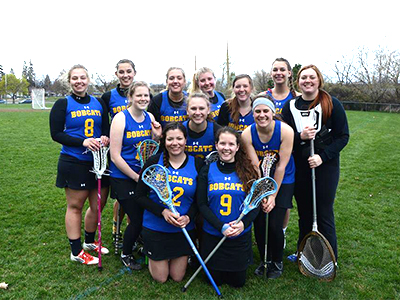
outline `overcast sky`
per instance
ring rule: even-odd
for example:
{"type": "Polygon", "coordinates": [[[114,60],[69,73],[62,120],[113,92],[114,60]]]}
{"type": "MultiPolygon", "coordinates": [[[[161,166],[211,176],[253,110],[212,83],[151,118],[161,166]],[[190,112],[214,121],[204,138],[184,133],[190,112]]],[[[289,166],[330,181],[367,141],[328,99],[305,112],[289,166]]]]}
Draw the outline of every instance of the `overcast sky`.
{"type": "Polygon", "coordinates": [[[285,57],[292,65],[313,63],[319,67],[325,75],[330,75],[335,63],[344,57],[352,57],[359,46],[374,50],[380,46],[395,50],[400,50],[398,11],[393,1],[350,1],[298,0],[276,1],[254,0],[240,1],[211,0],[181,1],[157,0],[139,1],[67,0],[47,1],[7,0],[0,3],[0,41],[0,63],[7,74],[13,68],[17,77],[21,75],[23,63],[31,60],[38,79],[48,74],[53,81],[63,69],[68,70],[73,64],[84,64],[92,75],[98,73],[112,77],[118,60],[128,58],[135,62],[137,73],[136,79],[154,83],[164,83],[167,69],[171,66],[182,66],[190,80],[195,68],[195,55],[197,59],[197,67],[207,66],[214,70],[217,77],[221,77],[222,65],[226,58],[226,46],[229,42],[229,53],[232,64],[230,69],[237,74],[244,73],[251,75],[262,69],[269,71],[273,60],[278,57],[285,57]]]}

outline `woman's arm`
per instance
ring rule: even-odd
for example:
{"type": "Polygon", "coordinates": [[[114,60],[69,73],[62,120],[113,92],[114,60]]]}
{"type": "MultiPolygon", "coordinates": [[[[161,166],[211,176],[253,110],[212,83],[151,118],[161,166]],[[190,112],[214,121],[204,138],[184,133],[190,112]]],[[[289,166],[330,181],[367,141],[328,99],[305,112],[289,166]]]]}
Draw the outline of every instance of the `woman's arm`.
{"type": "Polygon", "coordinates": [[[259,176],[262,174],[260,174],[259,165],[259,159],[252,143],[251,128],[251,126],[248,126],[242,133],[241,138],[246,152],[252,163],[254,167],[257,171],[259,176]]]}
{"type": "Polygon", "coordinates": [[[114,116],[111,126],[110,139],[110,153],[112,162],[117,166],[117,168],[134,181],[138,182],[139,174],[132,170],[130,167],[122,157],[121,154],[123,139],[124,132],[125,128],[125,116],[123,113],[119,113],[114,116]]]}

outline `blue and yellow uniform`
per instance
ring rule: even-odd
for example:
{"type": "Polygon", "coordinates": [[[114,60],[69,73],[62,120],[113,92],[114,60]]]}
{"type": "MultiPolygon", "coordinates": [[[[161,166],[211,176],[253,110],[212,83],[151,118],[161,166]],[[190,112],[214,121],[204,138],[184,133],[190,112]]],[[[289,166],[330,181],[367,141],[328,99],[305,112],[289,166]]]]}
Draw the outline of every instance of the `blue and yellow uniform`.
{"type": "Polygon", "coordinates": [[[119,112],[123,111],[127,109],[128,101],[127,97],[122,95],[118,92],[117,88],[115,88],[110,91],[110,99],[108,104],[109,108],[109,112],[112,119],[118,112],[119,112]]]}
{"type": "Polygon", "coordinates": [[[292,92],[289,92],[289,93],[285,99],[279,100],[275,99],[272,94],[272,90],[270,89],[269,88],[266,92],[267,95],[272,99],[273,99],[275,106],[276,110],[276,114],[280,114],[282,113],[282,109],[285,103],[290,100],[294,98],[295,98],[292,94],[292,92]]]}
{"type": "MultiPolygon", "coordinates": [[[[185,149],[188,154],[204,159],[209,153],[215,150],[214,122],[207,121],[207,127],[204,133],[201,137],[197,138],[193,138],[188,134],[186,145],[185,149]]],[[[185,121],[183,124],[189,133],[188,122],[190,121],[185,121]]]]}
{"type": "Polygon", "coordinates": [[[217,102],[215,103],[211,103],[210,111],[212,117],[216,122],[217,120],[219,115],[220,109],[222,105],[225,101],[225,99],[222,94],[216,91],[214,91],[214,93],[217,98],[217,102]]]}

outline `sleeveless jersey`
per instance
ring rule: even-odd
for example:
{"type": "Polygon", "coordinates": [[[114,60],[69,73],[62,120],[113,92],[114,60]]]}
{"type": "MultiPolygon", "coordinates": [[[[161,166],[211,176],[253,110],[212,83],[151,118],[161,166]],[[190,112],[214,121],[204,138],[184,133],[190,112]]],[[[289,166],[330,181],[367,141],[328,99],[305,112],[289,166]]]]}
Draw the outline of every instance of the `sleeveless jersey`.
{"type": "MultiPolygon", "coordinates": [[[[140,123],[135,121],[127,109],[122,112],[125,116],[125,126],[123,136],[121,152],[121,157],[125,160],[132,170],[139,174],[141,167],[138,151],[137,150],[140,143],[141,142],[146,139],[151,139],[151,118],[147,112],[143,112],[145,119],[140,123]]],[[[119,170],[115,164],[110,160],[110,165],[111,177],[117,178],[130,179],[123,172],[119,170]]]]}
{"type": "MultiPolygon", "coordinates": [[[[172,107],[169,103],[168,98],[168,91],[164,91],[162,94],[162,101],[160,111],[160,119],[162,127],[164,127],[167,123],[175,121],[180,122],[187,120],[186,104],[184,103],[181,107],[177,108],[172,107]]],[[[184,95],[186,95],[185,92],[184,95]]]]}
{"type": "Polygon", "coordinates": [[[216,91],[214,91],[214,93],[217,97],[218,101],[219,102],[211,104],[210,111],[211,109],[211,115],[214,120],[217,121],[219,114],[220,108],[222,104],[225,100],[224,99],[220,93],[216,91]]]}
{"type": "MultiPolygon", "coordinates": [[[[188,134],[185,149],[188,154],[204,159],[209,153],[215,150],[214,124],[214,122],[207,121],[207,127],[205,132],[204,132],[203,136],[197,139],[193,138],[188,134]]],[[[188,122],[190,121],[186,121],[182,124],[186,127],[188,133],[188,122]]]]}
{"type": "Polygon", "coordinates": [[[282,110],[283,107],[286,102],[294,98],[291,92],[289,92],[289,93],[285,99],[279,100],[275,99],[272,95],[272,93],[271,89],[268,89],[266,93],[267,93],[267,95],[271,97],[274,101],[276,109],[276,114],[281,114],[282,110]]]}
{"type": "MultiPolygon", "coordinates": [[[[71,136],[84,139],[91,138],[100,138],[102,131],[102,120],[103,108],[100,102],[94,97],[90,95],[90,102],[87,104],[82,104],[77,102],[70,96],[66,96],[67,104],[64,133],[65,133],[71,136]]],[[[80,160],[89,161],[93,160],[92,154],[83,146],[76,147],[63,145],[60,153],[72,156],[80,160]]]]}
{"type": "Polygon", "coordinates": [[[229,116],[229,121],[228,126],[231,127],[240,133],[244,131],[247,127],[254,123],[254,119],[252,111],[251,111],[244,117],[240,115],[238,124],[235,124],[231,116],[230,114],[229,116]]]}
{"type": "MultiPolygon", "coordinates": [[[[218,218],[220,220],[225,223],[228,223],[235,220],[239,217],[242,210],[242,205],[246,195],[243,189],[243,185],[235,171],[229,174],[224,174],[218,169],[217,162],[214,162],[210,164],[208,175],[208,199],[209,207],[218,218]]],[[[208,233],[215,236],[223,236],[223,234],[204,219],[203,230],[208,233]]],[[[239,235],[240,236],[251,230],[251,225],[239,235]]]]}
{"type": "MultiPolygon", "coordinates": [[[[275,119],[275,126],[274,131],[271,138],[267,143],[263,143],[260,139],[258,133],[256,129],[256,124],[251,124],[251,129],[252,143],[257,155],[260,161],[269,152],[279,152],[280,147],[281,143],[281,121],[275,119]]],[[[284,177],[281,184],[287,184],[294,183],[295,179],[295,166],[293,156],[291,155],[288,163],[285,169],[284,177]]]]}
{"type": "MultiPolygon", "coordinates": [[[[188,156],[187,164],[182,169],[175,169],[170,166],[168,169],[170,171],[169,182],[172,192],[172,200],[176,209],[181,215],[186,215],[194,200],[197,184],[197,172],[195,164],[195,158],[192,156],[188,156]]],[[[181,232],[181,229],[170,224],[165,221],[164,217],[159,217],[150,212],[145,209],[143,217],[143,226],[154,231],[174,233],[172,232],[181,232]]],[[[169,208],[163,204],[153,189],[150,189],[149,197],[153,202],[159,203],[167,208],[169,208]]],[[[192,219],[189,224],[185,227],[188,231],[194,229],[194,222],[192,219]]],[[[158,163],[159,164],[163,165],[163,154],[161,154],[158,163]]]]}
{"type": "Polygon", "coordinates": [[[111,90],[111,95],[109,103],[109,112],[112,119],[118,112],[123,111],[127,109],[128,101],[127,97],[124,97],[119,94],[116,88],[115,88],[111,90]]]}

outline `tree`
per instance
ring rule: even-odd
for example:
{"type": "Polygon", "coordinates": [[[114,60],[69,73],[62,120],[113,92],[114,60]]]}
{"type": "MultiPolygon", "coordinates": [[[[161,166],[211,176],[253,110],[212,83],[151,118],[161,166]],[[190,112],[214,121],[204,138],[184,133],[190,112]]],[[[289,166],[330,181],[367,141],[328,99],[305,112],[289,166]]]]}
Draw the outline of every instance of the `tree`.
{"type": "Polygon", "coordinates": [[[104,93],[108,91],[117,86],[118,82],[118,78],[108,79],[104,75],[96,73],[95,86],[97,90],[101,93],[104,93]]]}
{"type": "Polygon", "coordinates": [[[9,95],[12,97],[14,105],[18,94],[22,94],[26,95],[29,93],[28,88],[29,84],[25,78],[19,79],[13,74],[8,74],[4,75],[0,83],[0,93],[3,95],[9,95]]]}
{"type": "Polygon", "coordinates": [[[253,78],[254,90],[255,88],[256,94],[257,94],[268,89],[273,87],[273,82],[270,73],[269,73],[262,69],[261,71],[256,71],[253,78]]]}
{"type": "Polygon", "coordinates": [[[3,66],[1,64],[0,67],[0,81],[5,74],[3,70],[3,66]]]}
{"type": "Polygon", "coordinates": [[[50,91],[51,89],[52,83],[50,78],[49,75],[46,75],[44,80],[43,83],[43,87],[46,91],[50,91]]]}

